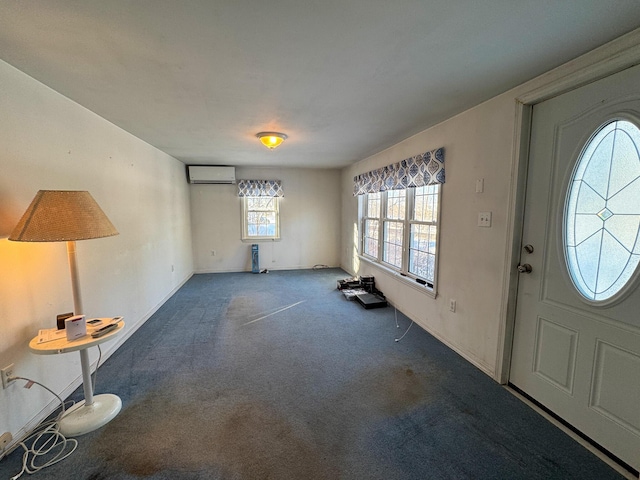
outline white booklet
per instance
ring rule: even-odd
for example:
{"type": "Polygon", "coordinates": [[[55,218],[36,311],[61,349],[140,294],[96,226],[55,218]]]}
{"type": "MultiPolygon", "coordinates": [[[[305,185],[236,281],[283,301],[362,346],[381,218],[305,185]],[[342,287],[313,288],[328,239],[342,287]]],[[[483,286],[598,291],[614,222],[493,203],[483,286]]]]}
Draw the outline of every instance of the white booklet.
{"type": "Polygon", "coordinates": [[[66,338],[66,333],[64,329],[60,330],[56,328],[50,329],[40,329],[38,335],[38,339],[37,343],[40,344],[64,338],[66,338]]]}

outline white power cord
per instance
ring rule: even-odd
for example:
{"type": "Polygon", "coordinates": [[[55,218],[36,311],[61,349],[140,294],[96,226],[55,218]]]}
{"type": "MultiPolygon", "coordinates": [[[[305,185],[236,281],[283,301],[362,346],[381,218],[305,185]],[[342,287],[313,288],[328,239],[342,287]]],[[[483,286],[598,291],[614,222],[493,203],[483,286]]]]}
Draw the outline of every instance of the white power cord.
{"type": "Polygon", "coordinates": [[[97,375],[98,368],[99,368],[102,356],[102,351],[100,345],[97,345],[99,353],[98,359],[96,365],[96,366],[93,377],[92,386],[92,391],[94,392],[96,391],[97,375]]]}
{"type": "MultiPolygon", "coordinates": [[[[409,326],[402,336],[398,338],[395,339],[395,342],[398,342],[404,338],[413,324],[414,323],[413,320],[412,320],[409,326]]],[[[397,329],[398,328],[400,328],[397,318],[397,308],[394,305],[395,320],[397,329]]]]}
{"type": "MultiPolygon", "coordinates": [[[[9,382],[16,380],[23,380],[40,386],[48,391],[60,401],[61,411],[55,419],[40,425],[15,446],[11,451],[19,446],[24,449],[22,470],[9,480],[16,480],[25,473],[32,474],[65,459],[73,453],[77,447],[78,443],[76,439],[67,439],[59,430],[58,422],[64,415],[67,408],[62,398],[52,390],[40,382],[24,377],[17,376],[8,378],[9,382]],[[53,455],[51,459],[40,465],[36,465],[36,459],[46,455],[53,455]],[[32,448],[27,447],[26,442],[33,438],[32,448]],[[29,455],[33,455],[30,462],[29,455]]],[[[99,354],[92,380],[92,388],[94,392],[97,381],[97,373],[102,357],[102,351],[100,345],[98,345],[99,354]]],[[[0,455],[0,459],[4,457],[6,453],[0,455]]],[[[70,406],[74,406],[73,401],[70,406]]]]}
{"type": "Polygon", "coordinates": [[[53,394],[60,402],[62,409],[59,415],[53,420],[44,423],[40,425],[29,435],[16,445],[22,447],[25,451],[23,455],[22,470],[17,474],[10,479],[16,480],[25,473],[32,474],[63,460],[73,453],[77,447],[78,443],[76,439],[68,439],[59,432],[58,422],[66,412],[66,408],[65,403],[60,396],[41,383],[31,379],[23,377],[10,377],[8,381],[23,380],[38,385],[53,394]],[[44,456],[51,457],[43,463],[38,465],[35,461],[44,456]],[[25,444],[33,438],[32,446],[30,448],[25,444]]]}

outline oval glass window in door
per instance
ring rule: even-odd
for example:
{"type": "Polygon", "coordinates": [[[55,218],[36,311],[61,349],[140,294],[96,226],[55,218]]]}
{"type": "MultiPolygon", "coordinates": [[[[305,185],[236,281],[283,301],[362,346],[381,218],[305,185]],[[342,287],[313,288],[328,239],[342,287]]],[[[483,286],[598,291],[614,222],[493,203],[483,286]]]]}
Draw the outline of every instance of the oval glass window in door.
{"type": "Polygon", "coordinates": [[[605,302],[620,293],[633,278],[640,260],[640,130],[632,121],[616,120],[602,126],[586,144],[578,160],[568,188],[564,219],[564,249],[569,273],[575,287],[584,298],[593,302],[605,302]]]}

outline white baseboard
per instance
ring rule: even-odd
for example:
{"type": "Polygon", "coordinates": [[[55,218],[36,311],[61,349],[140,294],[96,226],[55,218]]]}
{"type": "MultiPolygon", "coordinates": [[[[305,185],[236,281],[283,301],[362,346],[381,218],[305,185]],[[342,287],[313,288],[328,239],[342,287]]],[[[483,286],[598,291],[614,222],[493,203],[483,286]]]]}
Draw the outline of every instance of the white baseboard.
{"type": "MultiPolygon", "coordinates": [[[[317,265],[296,265],[292,266],[265,267],[261,267],[261,270],[276,271],[299,270],[309,270],[313,269],[317,265]]],[[[203,269],[201,270],[196,270],[193,274],[204,274],[227,273],[252,273],[251,270],[223,269],[218,269],[214,270],[208,269],[203,269]]],[[[324,266],[323,263],[323,267],[317,269],[342,268],[337,266],[324,266]]]]}
{"type": "MultiPolygon", "coordinates": [[[[398,308],[400,312],[415,323],[421,328],[453,351],[462,357],[470,363],[492,378],[494,378],[495,373],[490,366],[484,363],[474,356],[467,352],[458,345],[441,336],[438,332],[431,329],[423,320],[414,318],[404,313],[398,308]]],[[[388,302],[391,308],[397,308],[397,307],[390,302],[388,302]]]]}

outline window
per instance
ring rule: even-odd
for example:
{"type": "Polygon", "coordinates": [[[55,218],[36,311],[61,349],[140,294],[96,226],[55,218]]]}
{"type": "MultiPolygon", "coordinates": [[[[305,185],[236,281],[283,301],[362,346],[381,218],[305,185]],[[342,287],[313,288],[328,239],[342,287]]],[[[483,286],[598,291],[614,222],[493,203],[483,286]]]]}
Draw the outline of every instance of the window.
{"type": "Polygon", "coordinates": [[[377,262],[406,276],[415,279],[435,290],[436,264],[436,254],[438,234],[438,215],[440,184],[419,187],[364,194],[362,204],[362,251],[365,258],[377,262]]]}
{"type": "Polygon", "coordinates": [[[406,206],[406,190],[393,190],[386,193],[386,202],[385,215],[383,221],[384,238],[383,247],[383,261],[395,267],[402,268],[402,257],[404,230],[404,225],[406,206]]]}
{"type": "Polygon", "coordinates": [[[408,272],[433,284],[435,276],[436,255],[438,212],[439,188],[436,184],[415,189],[412,213],[410,224],[410,234],[408,268],[408,272]]]}
{"type": "Polygon", "coordinates": [[[366,205],[365,208],[365,216],[363,220],[363,249],[364,253],[372,257],[377,258],[379,249],[379,236],[378,236],[380,221],[380,207],[381,193],[370,193],[365,198],[366,205]]]}
{"type": "Polygon", "coordinates": [[[587,144],[579,158],[568,189],[564,219],[564,247],[568,270],[574,285],[583,297],[592,302],[602,302],[623,293],[625,289],[635,277],[640,263],[640,229],[638,220],[640,213],[640,129],[630,121],[616,120],[601,127],[587,144]]]}
{"type": "Polygon", "coordinates": [[[242,203],[243,207],[243,240],[280,239],[279,211],[279,197],[253,197],[245,196],[242,203]]]}
{"type": "Polygon", "coordinates": [[[441,190],[440,185],[445,183],[444,146],[403,160],[397,163],[359,174],[354,177],[354,195],[359,197],[360,236],[359,241],[363,259],[378,263],[385,267],[428,287],[434,296],[437,271],[437,254],[439,207],[441,190]]]}

